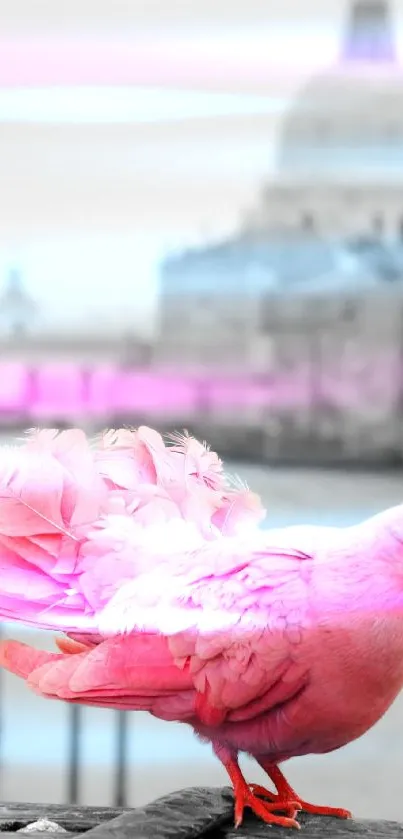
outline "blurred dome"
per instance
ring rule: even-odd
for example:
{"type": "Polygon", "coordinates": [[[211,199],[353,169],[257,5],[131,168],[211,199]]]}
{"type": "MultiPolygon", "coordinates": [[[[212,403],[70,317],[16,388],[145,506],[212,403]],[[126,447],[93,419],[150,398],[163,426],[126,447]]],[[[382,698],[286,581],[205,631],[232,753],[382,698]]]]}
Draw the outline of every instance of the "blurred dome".
{"type": "Polygon", "coordinates": [[[277,158],[277,171],[283,177],[316,177],[333,181],[340,176],[370,179],[403,179],[403,69],[397,58],[389,4],[384,0],[355,0],[351,6],[348,25],[340,58],[333,68],[308,83],[301,91],[285,119],[280,134],[277,158]]]}

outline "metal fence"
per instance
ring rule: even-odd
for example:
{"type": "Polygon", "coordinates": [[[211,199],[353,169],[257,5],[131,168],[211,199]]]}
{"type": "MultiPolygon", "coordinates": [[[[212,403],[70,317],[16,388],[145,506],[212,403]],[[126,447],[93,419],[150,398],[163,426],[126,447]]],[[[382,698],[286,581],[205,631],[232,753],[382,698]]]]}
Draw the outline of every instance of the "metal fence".
{"type": "MultiPolygon", "coordinates": [[[[116,711],[115,734],[114,781],[112,806],[127,806],[127,774],[128,762],[127,745],[128,741],[127,732],[128,712],[116,711]]],[[[66,800],[69,804],[79,803],[80,777],[81,751],[82,708],[78,705],[70,705],[68,765],[66,800]]]]}
{"type": "MultiPolygon", "coordinates": [[[[57,768],[62,770],[65,781],[60,803],[73,804],[92,803],[89,801],[82,802],[85,758],[83,745],[85,721],[84,714],[87,709],[77,704],[71,705],[66,704],[67,746],[66,753],[59,759],[57,768]]],[[[116,711],[107,713],[113,716],[113,728],[112,737],[113,743],[111,764],[112,788],[108,794],[109,804],[118,807],[128,806],[129,738],[129,724],[130,712],[116,711]]],[[[6,689],[6,680],[14,678],[0,669],[0,798],[4,798],[4,779],[10,768],[9,759],[4,756],[4,743],[6,732],[5,718],[10,698],[6,689]]],[[[23,716],[30,719],[33,727],[39,724],[43,732],[47,750],[52,754],[52,743],[46,739],[47,718],[46,714],[35,717],[35,710],[31,711],[31,705],[33,696],[28,687],[24,688],[23,716]]],[[[21,795],[18,789],[18,800],[30,800],[30,790],[21,784],[21,795]]],[[[15,634],[12,629],[4,632],[4,626],[0,626],[0,640],[6,636],[12,638],[15,634]]],[[[28,765],[31,745],[28,738],[24,750],[28,765]]],[[[37,767],[36,774],[41,773],[41,768],[37,767]]],[[[129,797],[133,799],[133,788],[129,797]]]]}

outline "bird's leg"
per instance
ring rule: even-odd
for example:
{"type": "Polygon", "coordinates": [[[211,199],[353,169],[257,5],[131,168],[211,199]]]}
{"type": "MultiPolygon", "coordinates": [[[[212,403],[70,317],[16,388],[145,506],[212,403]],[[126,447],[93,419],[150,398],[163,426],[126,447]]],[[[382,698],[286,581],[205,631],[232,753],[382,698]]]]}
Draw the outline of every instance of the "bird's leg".
{"type": "MultiPolygon", "coordinates": [[[[267,761],[262,760],[258,760],[259,764],[269,776],[276,787],[278,795],[274,800],[281,800],[283,803],[287,801],[298,803],[298,808],[304,812],[317,815],[338,817],[344,819],[352,818],[352,814],[345,809],[313,805],[301,799],[296,793],[287,781],[278,766],[267,761]]],[[[264,788],[257,785],[251,785],[252,791],[258,795],[264,795],[264,788]]],[[[270,793],[270,801],[273,801],[273,797],[270,793]]]]}
{"type": "Polygon", "coordinates": [[[225,765],[234,788],[235,804],[235,826],[238,827],[242,822],[245,807],[249,807],[253,812],[265,822],[286,827],[294,827],[299,828],[299,824],[294,818],[295,814],[298,809],[298,803],[289,799],[282,801],[280,795],[275,797],[277,799],[273,802],[264,802],[254,793],[251,787],[247,783],[243,776],[236,759],[231,759],[225,765]],[[276,811],[291,813],[288,817],[277,815],[276,811]]]}
{"type": "Polygon", "coordinates": [[[249,807],[257,816],[267,823],[274,824],[281,826],[299,828],[299,824],[294,818],[299,805],[288,797],[286,802],[282,801],[280,796],[274,796],[275,802],[262,801],[252,790],[243,776],[238,763],[237,756],[222,748],[214,746],[214,750],[226,769],[234,788],[235,806],[235,827],[239,826],[242,822],[245,807],[249,807]],[[278,816],[276,811],[288,813],[288,816],[278,816]]]}

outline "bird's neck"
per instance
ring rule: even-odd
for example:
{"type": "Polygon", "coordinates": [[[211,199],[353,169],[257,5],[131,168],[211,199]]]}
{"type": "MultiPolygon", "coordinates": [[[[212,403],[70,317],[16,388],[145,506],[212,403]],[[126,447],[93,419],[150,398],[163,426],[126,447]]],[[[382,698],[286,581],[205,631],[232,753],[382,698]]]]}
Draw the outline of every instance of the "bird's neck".
{"type": "Polygon", "coordinates": [[[340,541],[328,547],[325,557],[317,569],[315,589],[321,603],[320,610],[323,617],[332,615],[339,620],[348,633],[352,628],[354,635],[360,627],[365,628],[363,640],[367,639],[379,652],[387,645],[394,656],[400,654],[403,666],[403,505],[386,511],[357,526],[346,529],[340,541]]]}
{"type": "Polygon", "coordinates": [[[312,627],[323,645],[327,645],[327,655],[336,662],[338,669],[359,674],[367,696],[374,705],[374,713],[377,718],[381,715],[403,687],[403,546],[393,528],[401,513],[389,511],[358,526],[346,529],[339,542],[328,546],[321,561],[316,565],[312,579],[312,627]]]}

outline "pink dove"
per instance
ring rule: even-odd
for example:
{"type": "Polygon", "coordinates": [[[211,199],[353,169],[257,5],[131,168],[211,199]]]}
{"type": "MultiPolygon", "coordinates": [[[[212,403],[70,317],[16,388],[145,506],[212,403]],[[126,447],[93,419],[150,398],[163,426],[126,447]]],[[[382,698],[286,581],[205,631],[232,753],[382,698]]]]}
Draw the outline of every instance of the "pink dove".
{"type": "Polygon", "coordinates": [[[245,806],[268,823],[297,827],[297,811],[350,818],[346,810],[315,806],[301,800],[283,776],[278,765],[294,756],[332,751],[361,736],[384,714],[403,686],[403,506],[396,507],[359,525],[342,529],[308,526],[266,530],[258,528],[264,513],[258,496],[225,475],[218,456],[187,435],[175,436],[168,446],[157,432],[143,426],[137,430],[110,431],[91,443],[79,430],[33,432],[23,445],[0,449],[0,535],[1,555],[0,618],[66,633],[57,642],[60,653],[41,652],[21,642],[5,641],[0,644],[0,665],[26,680],[31,689],[46,697],[123,710],[144,710],[161,719],[189,724],[203,741],[209,741],[235,787],[235,824],[241,823],[245,806]],[[240,751],[253,756],[274,783],[277,793],[246,782],[237,763],[240,751]]]}

